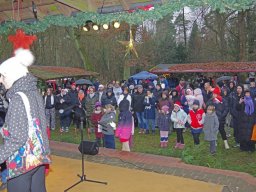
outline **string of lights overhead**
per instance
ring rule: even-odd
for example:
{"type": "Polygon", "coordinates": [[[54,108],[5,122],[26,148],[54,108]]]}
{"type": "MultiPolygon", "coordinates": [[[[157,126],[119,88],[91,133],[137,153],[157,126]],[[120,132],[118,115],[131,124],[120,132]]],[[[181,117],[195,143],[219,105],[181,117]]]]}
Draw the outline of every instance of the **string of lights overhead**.
{"type": "Polygon", "coordinates": [[[111,23],[106,23],[102,25],[96,24],[98,23],[94,23],[91,21],[87,21],[85,25],[84,25],[82,29],[83,29],[83,31],[87,32],[91,30],[92,28],[95,31],[97,31],[101,29],[102,28],[104,30],[108,30],[112,27],[109,27],[112,25],[114,29],[116,29],[120,28],[120,24],[121,26],[120,22],[116,21],[111,23]]]}

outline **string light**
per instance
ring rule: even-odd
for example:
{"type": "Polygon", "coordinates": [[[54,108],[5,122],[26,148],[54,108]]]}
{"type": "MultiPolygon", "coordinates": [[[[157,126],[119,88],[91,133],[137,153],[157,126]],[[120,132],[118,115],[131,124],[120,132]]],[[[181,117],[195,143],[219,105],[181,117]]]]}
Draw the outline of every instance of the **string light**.
{"type": "Polygon", "coordinates": [[[117,21],[115,21],[114,24],[114,28],[118,29],[120,27],[120,23],[117,21]]]}
{"type": "Polygon", "coordinates": [[[83,30],[86,32],[87,32],[91,29],[90,28],[88,25],[84,25],[86,26],[83,26],[83,30]]]}
{"type": "Polygon", "coordinates": [[[109,25],[107,24],[103,24],[103,29],[108,30],[109,29],[109,25]]]}
{"type": "Polygon", "coordinates": [[[92,26],[95,31],[99,30],[99,26],[97,24],[93,24],[92,26]]]}

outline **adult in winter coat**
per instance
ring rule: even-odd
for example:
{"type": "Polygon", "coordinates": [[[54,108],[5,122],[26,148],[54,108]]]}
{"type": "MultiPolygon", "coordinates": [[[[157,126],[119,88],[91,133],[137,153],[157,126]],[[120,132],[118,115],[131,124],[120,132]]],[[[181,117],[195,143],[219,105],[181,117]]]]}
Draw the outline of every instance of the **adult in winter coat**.
{"type": "Polygon", "coordinates": [[[86,114],[89,128],[88,126],[88,132],[90,132],[94,130],[93,125],[91,121],[91,116],[94,110],[96,102],[100,100],[99,99],[98,95],[95,91],[95,88],[92,86],[91,85],[88,89],[88,93],[86,97],[86,114]]]}
{"type": "Polygon", "coordinates": [[[153,135],[155,132],[155,112],[156,100],[151,90],[147,90],[147,93],[144,100],[144,105],[145,107],[144,112],[144,116],[146,123],[146,134],[149,134],[149,127],[151,124],[151,128],[153,135]]]}
{"type": "Polygon", "coordinates": [[[213,105],[215,107],[217,118],[218,116],[219,124],[219,131],[224,142],[225,148],[225,149],[229,149],[229,145],[228,145],[226,132],[224,128],[225,128],[226,117],[229,111],[228,101],[224,99],[220,96],[221,93],[220,88],[216,87],[215,87],[213,91],[213,98],[208,101],[207,106],[209,105],[213,105]]]}
{"type": "Polygon", "coordinates": [[[157,101],[161,98],[162,91],[163,91],[161,87],[161,84],[156,84],[156,87],[153,93],[157,101]]]}
{"type": "Polygon", "coordinates": [[[60,119],[60,123],[61,125],[60,132],[64,132],[62,131],[68,132],[71,120],[71,112],[74,105],[71,104],[71,99],[68,93],[67,95],[67,92],[69,92],[65,89],[62,89],[61,92],[62,93],[58,95],[56,99],[56,104],[58,111],[59,109],[60,119]]]}
{"type": "Polygon", "coordinates": [[[4,144],[1,145],[0,150],[0,164],[6,161],[8,172],[7,178],[8,176],[7,190],[10,192],[26,191],[35,192],[46,192],[45,183],[45,168],[44,164],[50,164],[49,156],[50,152],[49,143],[46,131],[47,124],[46,120],[44,103],[41,94],[39,94],[37,87],[37,79],[28,72],[28,66],[32,65],[34,58],[32,54],[29,50],[20,49],[15,52],[15,56],[7,60],[0,65],[0,72],[1,76],[0,81],[8,91],[7,92],[7,98],[10,102],[5,121],[5,125],[1,129],[1,133],[4,138],[4,144]],[[24,94],[29,103],[25,103],[20,94],[24,94]],[[30,114],[31,121],[28,124],[28,114],[30,114]],[[32,150],[27,150],[29,145],[32,150]],[[28,106],[27,111],[25,106],[28,106]],[[30,107],[30,113],[28,110],[30,107]]]}
{"type": "MultiPolygon", "coordinates": [[[[212,87],[210,83],[211,82],[205,82],[204,85],[204,89],[202,90],[202,94],[204,99],[204,103],[207,104],[208,102],[212,97],[212,87]]],[[[204,108],[205,110],[206,106],[204,106],[204,108]]]]}
{"type": "Polygon", "coordinates": [[[236,107],[238,108],[236,109],[240,112],[239,115],[238,121],[239,127],[239,135],[238,135],[240,142],[240,149],[243,151],[249,151],[254,152],[255,150],[255,144],[251,139],[253,127],[255,123],[256,115],[256,108],[255,103],[253,99],[250,95],[250,91],[246,89],[244,98],[240,98],[240,100],[236,107]]]}
{"type": "Polygon", "coordinates": [[[238,111],[237,106],[240,100],[240,99],[244,97],[244,93],[243,89],[244,89],[242,85],[238,85],[235,92],[232,93],[234,94],[230,94],[229,99],[229,105],[230,111],[232,118],[231,123],[232,121],[231,125],[234,129],[234,135],[235,141],[236,143],[234,147],[238,147],[240,146],[239,135],[239,131],[240,129],[238,121],[240,116],[240,112],[242,111],[238,111]]]}
{"type": "Polygon", "coordinates": [[[47,92],[44,98],[45,110],[47,122],[47,126],[52,130],[55,130],[55,117],[56,119],[55,114],[56,108],[55,110],[56,102],[56,98],[54,94],[53,96],[52,88],[47,88],[47,92]]]}
{"type": "Polygon", "coordinates": [[[120,95],[122,94],[122,89],[119,82],[117,81],[116,81],[113,88],[113,92],[117,102],[117,100],[118,100],[120,95]]]}
{"type": "Polygon", "coordinates": [[[75,100],[76,101],[74,109],[74,118],[75,124],[77,129],[82,128],[80,127],[81,123],[81,119],[82,121],[81,117],[82,117],[84,122],[85,122],[85,107],[86,109],[85,102],[85,95],[83,90],[79,90],[77,97],[75,100]]]}
{"type": "Polygon", "coordinates": [[[137,117],[140,130],[139,134],[140,133],[144,133],[145,127],[146,129],[146,124],[144,116],[144,111],[145,105],[144,107],[145,92],[144,94],[142,85],[138,85],[138,92],[134,94],[133,93],[132,100],[132,110],[135,112],[137,117]]]}
{"type": "Polygon", "coordinates": [[[112,90],[113,89],[109,89],[106,91],[106,95],[103,97],[102,98],[102,103],[101,103],[103,107],[104,107],[109,104],[115,107],[116,109],[117,105],[117,101],[115,96],[112,90]]]}

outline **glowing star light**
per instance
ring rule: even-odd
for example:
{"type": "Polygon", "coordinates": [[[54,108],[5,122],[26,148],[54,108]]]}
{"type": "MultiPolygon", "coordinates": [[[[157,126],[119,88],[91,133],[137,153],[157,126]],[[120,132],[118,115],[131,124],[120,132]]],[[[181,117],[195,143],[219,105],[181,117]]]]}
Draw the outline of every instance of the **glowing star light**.
{"type": "Polygon", "coordinates": [[[138,59],[138,54],[135,48],[135,43],[133,37],[131,29],[130,32],[130,40],[128,41],[119,41],[120,44],[121,42],[121,44],[126,46],[126,52],[125,57],[129,54],[133,52],[136,56],[138,59]]]}

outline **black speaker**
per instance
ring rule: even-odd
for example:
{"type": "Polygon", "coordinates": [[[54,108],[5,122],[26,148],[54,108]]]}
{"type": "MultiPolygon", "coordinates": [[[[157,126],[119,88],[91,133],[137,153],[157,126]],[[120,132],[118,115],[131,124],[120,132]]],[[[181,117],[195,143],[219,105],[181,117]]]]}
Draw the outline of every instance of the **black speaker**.
{"type": "Polygon", "coordinates": [[[88,155],[97,155],[99,152],[99,146],[97,142],[95,141],[82,141],[79,146],[78,148],[81,153],[88,155]]]}

